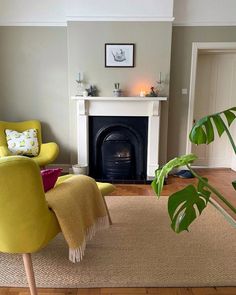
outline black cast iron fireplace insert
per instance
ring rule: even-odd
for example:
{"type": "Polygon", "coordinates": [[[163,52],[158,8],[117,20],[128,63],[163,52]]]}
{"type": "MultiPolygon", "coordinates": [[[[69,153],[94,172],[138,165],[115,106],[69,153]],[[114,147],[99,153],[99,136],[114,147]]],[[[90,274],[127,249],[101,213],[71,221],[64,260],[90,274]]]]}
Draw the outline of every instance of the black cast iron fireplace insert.
{"type": "Polygon", "coordinates": [[[90,176],[98,180],[126,183],[144,182],[146,179],[147,151],[147,143],[148,121],[148,117],[118,117],[96,116],[91,116],[89,119],[89,166],[90,176]]]}

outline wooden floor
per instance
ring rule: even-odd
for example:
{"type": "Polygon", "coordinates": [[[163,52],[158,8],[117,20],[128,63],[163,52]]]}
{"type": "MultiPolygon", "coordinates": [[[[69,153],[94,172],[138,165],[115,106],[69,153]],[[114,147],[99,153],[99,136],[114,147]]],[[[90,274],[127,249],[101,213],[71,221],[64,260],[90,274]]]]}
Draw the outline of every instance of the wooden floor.
{"type": "MultiPolygon", "coordinates": [[[[229,169],[199,169],[195,171],[197,171],[200,175],[205,177],[209,179],[209,183],[219,190],[223,195],[229,201],[236,207],[236,193],[232,185],[231,186],[232,181],[236,180],[236,173],[229,169]]],[[[116,185],[117,189],[112,195],[130,196],[155,195],[150,185],[139,185],[133,184],[135,185],[116,185]]],[[[179,190],[192,183],[197,183],[197,179],[183,179],[176,177],[170,176],[167,181],[167,185],[165,185],[163,190],[161,194],[163,196],[168,196],[174,192],[179,190]]],[[[219,202],[236,220],[236,215],[235,215],[225,207],[223,203],[220,200],[219,202]]],[[[217,200],[214,195],[212,197],[217,200]]]]}
{"type": "MultiPolygon", "coordinates": [[[[164,295],[236,295],[236,281],[235,283],[235,287],[207,288],[134,288],[115,288],[81,289],[39,289],[38,295],[47,295],[51,294],[58,295],[96,295],[100,294],[109,295],[124,295],[141,294],[164,295]]],[[[200,174],[208,178],[211,184],[215,185],[234,205],[236,208],[236,193],[231,186],[231,182],[236,179],[236,173],[225,169],[206,169],[202,170],[198,170],[200,174]]],[[[117,189],[112,195],[127,196],[133,196],[154,195],[150,185],[116,185],[117,189]]],[[[162,195],[167,196],[175,191],[184,187],[185,185],[197,181],[192,179],[185,180],[174,177],[169,177],[167,184],[164,188],[162,195]]],[[[0,288],[0,295],[28,295],[30,294],[27,288],[0,288]]]]}
{"type": "MultiPolygon", "coordinates": [[[[225,288],[112,288],[90,289],[38,289],[38,295],[82,295],[131,295],[138,294],[143,295],[141,294],[158,295],[236,295],[236,288],[232,287],[225,288]]],[[[0,290],[0,295],[30,295],[29,291],[24,288],[5,288],[0,290]]]]}

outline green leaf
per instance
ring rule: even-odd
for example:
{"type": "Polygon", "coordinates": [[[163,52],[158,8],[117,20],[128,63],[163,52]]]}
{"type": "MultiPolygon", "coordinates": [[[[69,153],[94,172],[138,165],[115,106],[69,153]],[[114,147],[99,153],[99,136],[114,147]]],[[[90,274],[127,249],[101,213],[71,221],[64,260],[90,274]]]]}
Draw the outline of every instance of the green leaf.
{"type": "Polygon", "coordinates": [[[198,144],[196,145],[202,144],[207,142],[207,137],[205,132],[202,126],[198,126],[200,127],[196,127],[193,131],[192,136],[191,134],[194,143],[198,144]]]}
{"type": "Polygon", "coordinates": [[[193,154],[187,154],[189,155],[184,155],[180,157],[177,157],[173,159],[166,164],[160,169],[157,169],[155,172],[155,177],[151,185],[154,191],[159,198],[163,188],[164,182],[165,179],[170,172],[175,168],[182,166],[184,166],[191,163],[198,158],[197,157],[197,156],[193,154]]]}
{"type": "Polygon", "coordinates": [[[226,125],[221,116],[223,115],[226,117],[229,127],[236,118],[236,107],[232,107],[232,108],[226,110],[222,112],[216,113],[215,114],[204,117],[195,123],[189,135],[190,141],[198,145],[201,144],[208,144],[214,141],[214,131],[213,122],[217,130],[219,136],[221,137],[224,132],[226,132],[228,137],[235,152],[236,154],[236,146],[232,137],[226,125]]]}
{"type": "Polygon", "coordinates": [[[207,144],[209,144],[214,141],[214,131],[212,123],[210,117],[204,124],[204,126],[206,130],[207,144]]]}
{"type": "Polygon", "coordinates": [[[185,230],[188,231],[189,226],[202,212],[206,207],[208,203],[210,195],[209,191],[205,190],[203,183],[198,184],[199,191],[192,185],[187,186],[187,187],[173,194],[169,197],[168,204],[168,210],[171,221],[171,226],[173,230],[177,233],[179,233],[185,230]]]}
{"type": "Polygon", "coordinates": [[[227,110],[223,112],[225,113],[224,114],[227,120],[228,124],[228,126],[230,126],[236,117],[236,116],[232,111],[228,110],[227,110]]]}
{"type": "Polygon", "coordinates": [[[221,138],[221,136],[225,130],[225,126],[223,121],[221,117],[220,118],[220,114],[219,116],[218,114],[212,117],[214,121],[216,127],[219,135],[221,138]]]}
{"type": "MultiPolygon", "coordinates": [[[[207,204],[209,200],[211,192],[207,189],[205,189],[206,186],[205,185],[200,179],[197,186],[197,190],[199,194],[200,195],[205,199],[206,203],[207,204]]],[[[208,183],[208,179],[204,177],[202,177],[203,180],[207,183],[208,183]]]]}
{"type": "Polygon", "coordinates": [[[236,181],[233,181],[232,184],[235,190],[236,190],[236,181]]]}

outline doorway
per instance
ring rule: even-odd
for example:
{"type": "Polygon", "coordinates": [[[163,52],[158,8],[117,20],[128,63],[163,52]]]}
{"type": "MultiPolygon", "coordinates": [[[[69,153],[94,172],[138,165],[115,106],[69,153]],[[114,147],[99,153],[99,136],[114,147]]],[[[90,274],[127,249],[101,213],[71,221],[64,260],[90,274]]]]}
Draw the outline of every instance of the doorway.
{"type": "MultiPolygon", "coordinates": [[[[192,65],[190,89],[190,100],[188,124],[188,135],[194,122],[207,115],[215,113],[236,105],[236,43],[194,43],[193,46],[192,65]]],[[[187,153],[194,153],[198,156],[198,160],[194,163],[199,167],[215,168],[222,167],[235,169],[235,156],[226,134],[223,134],[221,138],[219,138],[216,131],[215,141],[209,145],[203,145],[197,146],[188,142],[187,147],[187,153]]],[[[235,131],[235,125],[231,130],[234,134],[235,131]]]]}

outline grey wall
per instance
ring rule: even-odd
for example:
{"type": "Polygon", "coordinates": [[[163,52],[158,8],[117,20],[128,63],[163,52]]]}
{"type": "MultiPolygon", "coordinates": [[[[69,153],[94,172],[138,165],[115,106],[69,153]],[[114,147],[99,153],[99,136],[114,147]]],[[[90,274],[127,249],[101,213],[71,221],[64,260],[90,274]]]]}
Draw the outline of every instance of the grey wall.
{"type": "MultiPolygon", "coordinates": [[[[166,85],[164,94],[168,96],[169,88],[169,75],[172,23],[140,22],[70,22],[68,28],[58,27],[0,27],[0,120],[18,121],[32,119],[37,119],[42,122],[44,142],[55,141],[59,144],[61,151],[56,163],[76,163],[76,116],[75,111],[76,107],[74,102],[68,102],[68,87],[67,83],[69,75],[69,95],[76,95],[76,84],[75,79],[78,71],[84,71],[87,81],[97,85],[100,90],[100,95],[108,96],[112,94],[114,82],[120,82],[122,89],[126,91],[124,95],[137,95],[143,86],[147,89],[155,83],[161,71],[166,80],[166,85]],[[104,43],[115,43],[119,42],[136,43],[135,67],[130,69],[108,69],[104,67],[104,43]],[[69,74],[68,72],[68,57],[69,59],[69,74]]],[[[163,103],[162,111],[161,134],[161,145],[160,158],[165,162],[167,146],[168,103],[163,103]]]]}
{"type": "Polygon", "coordinates": [[[189,91],[190,76],[191,64],[192,42],[236,42],[236,27],[174,27],[172,35],[172,46],[171,63],[170,86],[169,113],[168,136],[168,159],[185,153],[186,149],[187,127],[187,121],[189,101],[189,95],[181,95],[181,89],[186,87],[189,91]]]}
{"type": "Polygon", "coordinates": [[[122,88],[128,96],[132,96],[136,95],[140,92],[139,85],[144,83],[149,88],[159,77],[160,70],[165,76],[169,74],[171,36],[172,27],[171,23],[145,22],[69,22],[68,27],[68,38],[70,78],[70,89],[72,93],[76,92],[76,84],[75,79],[78,71],[84,71],[88,82],[96,84],[100,90],[100,96],[112,96],[112,92],[115,82],[120,82],[122,88]],[[136,54],[135,55],[135,68],[105,68],[104,63],[104,43],[135,43],[136,54]]]}
{"type": "Polygon", "coordinates": [[[0,27],[0,120],[18,121],[32,119],[37,119],[42,122],[43,134],[43,138],[44,142],[54,141],[58,143],[60,147],[60,154],[56,163],[69,163],[70,155],[68,146],[69,144],[69,109],[68,104],[67,41],[67,32],[66,28],[60,27],[0,27]]]}
{"type": "MultiPolygon", "coordinates": [[[[115,82],[119,82],[121,87],[125,91],[125,95],[132,96],[137,96],[143,86],[148,90],[155,82],[159,77],[159,72],[161,71],[166,80],[166,85],[165,94],[169,95],[169,76],[171,44],[172,23],[152,22],[68,22],[68,43],[69,65],[69,87],[70,95],[76,95],[76,74],[80,71],[84,71],[87,82],[97,85],[100,91],[99,96],[112,96],[112,92],[115,82]],[[135,68],[105,68],[104,63],[104,43],[135,43],[135,68]]],[[[163,103],[162,112],[160,157],[163,163],[165,161],[167,148],[167,127],[168,103],[163,103]]],[[[76,128],[75,119],[76,115],[75,108],[75,102],[72,102],[70,108],[71,119],[70,124],[71,128],[72,158],[72,162],[76,162],[76,128]]]]}
{"type": "MultiPolygon", "coordinates": [[[[65,163],[76,162],[76,144],[75,103],[70,101],[70,110],[68,104],[68,88],[67,83],[69,74],[69,89],[70,95],[76,94],[76,84],[75,79],[78,71],[84,71],[88,82],[95,84],[101,89],[100,95],[108,96],[112,94],[114,82],[119,82],[128,95],[137,95],[140,89],[139,85],[144,84],[148,87],[156,81],[160,71],[165,75],[167,80],[165,92],[168,96],[168,86],[172,23],[142,22],[70,22],[67,29],[62,27],[0,27],[0,120],[22,120],[36,118],[42,122],[44,141],[55,141],[59,143],[61,150],[60,156],[57,160],[58,163],[65,163]],[[105,42],[132,42],[136,44],[135,68],[127,69],[109,69],[104,67],[104,46],[105,42]],[[69,55],[69,73],[67,60],[69,55]]],[[[236,42],[236,27],[174,27],[172,37],[171,73],[169,107],[169,123],[167,122],[168,104],[164,102],[162,107],[161,160],[165,161],[167,129],[168,124],[168,158],[185,153],[188,103],[189,105],[188,95],[181,95],[181,88],[189,88],[192,42],[236,42]]]]}

